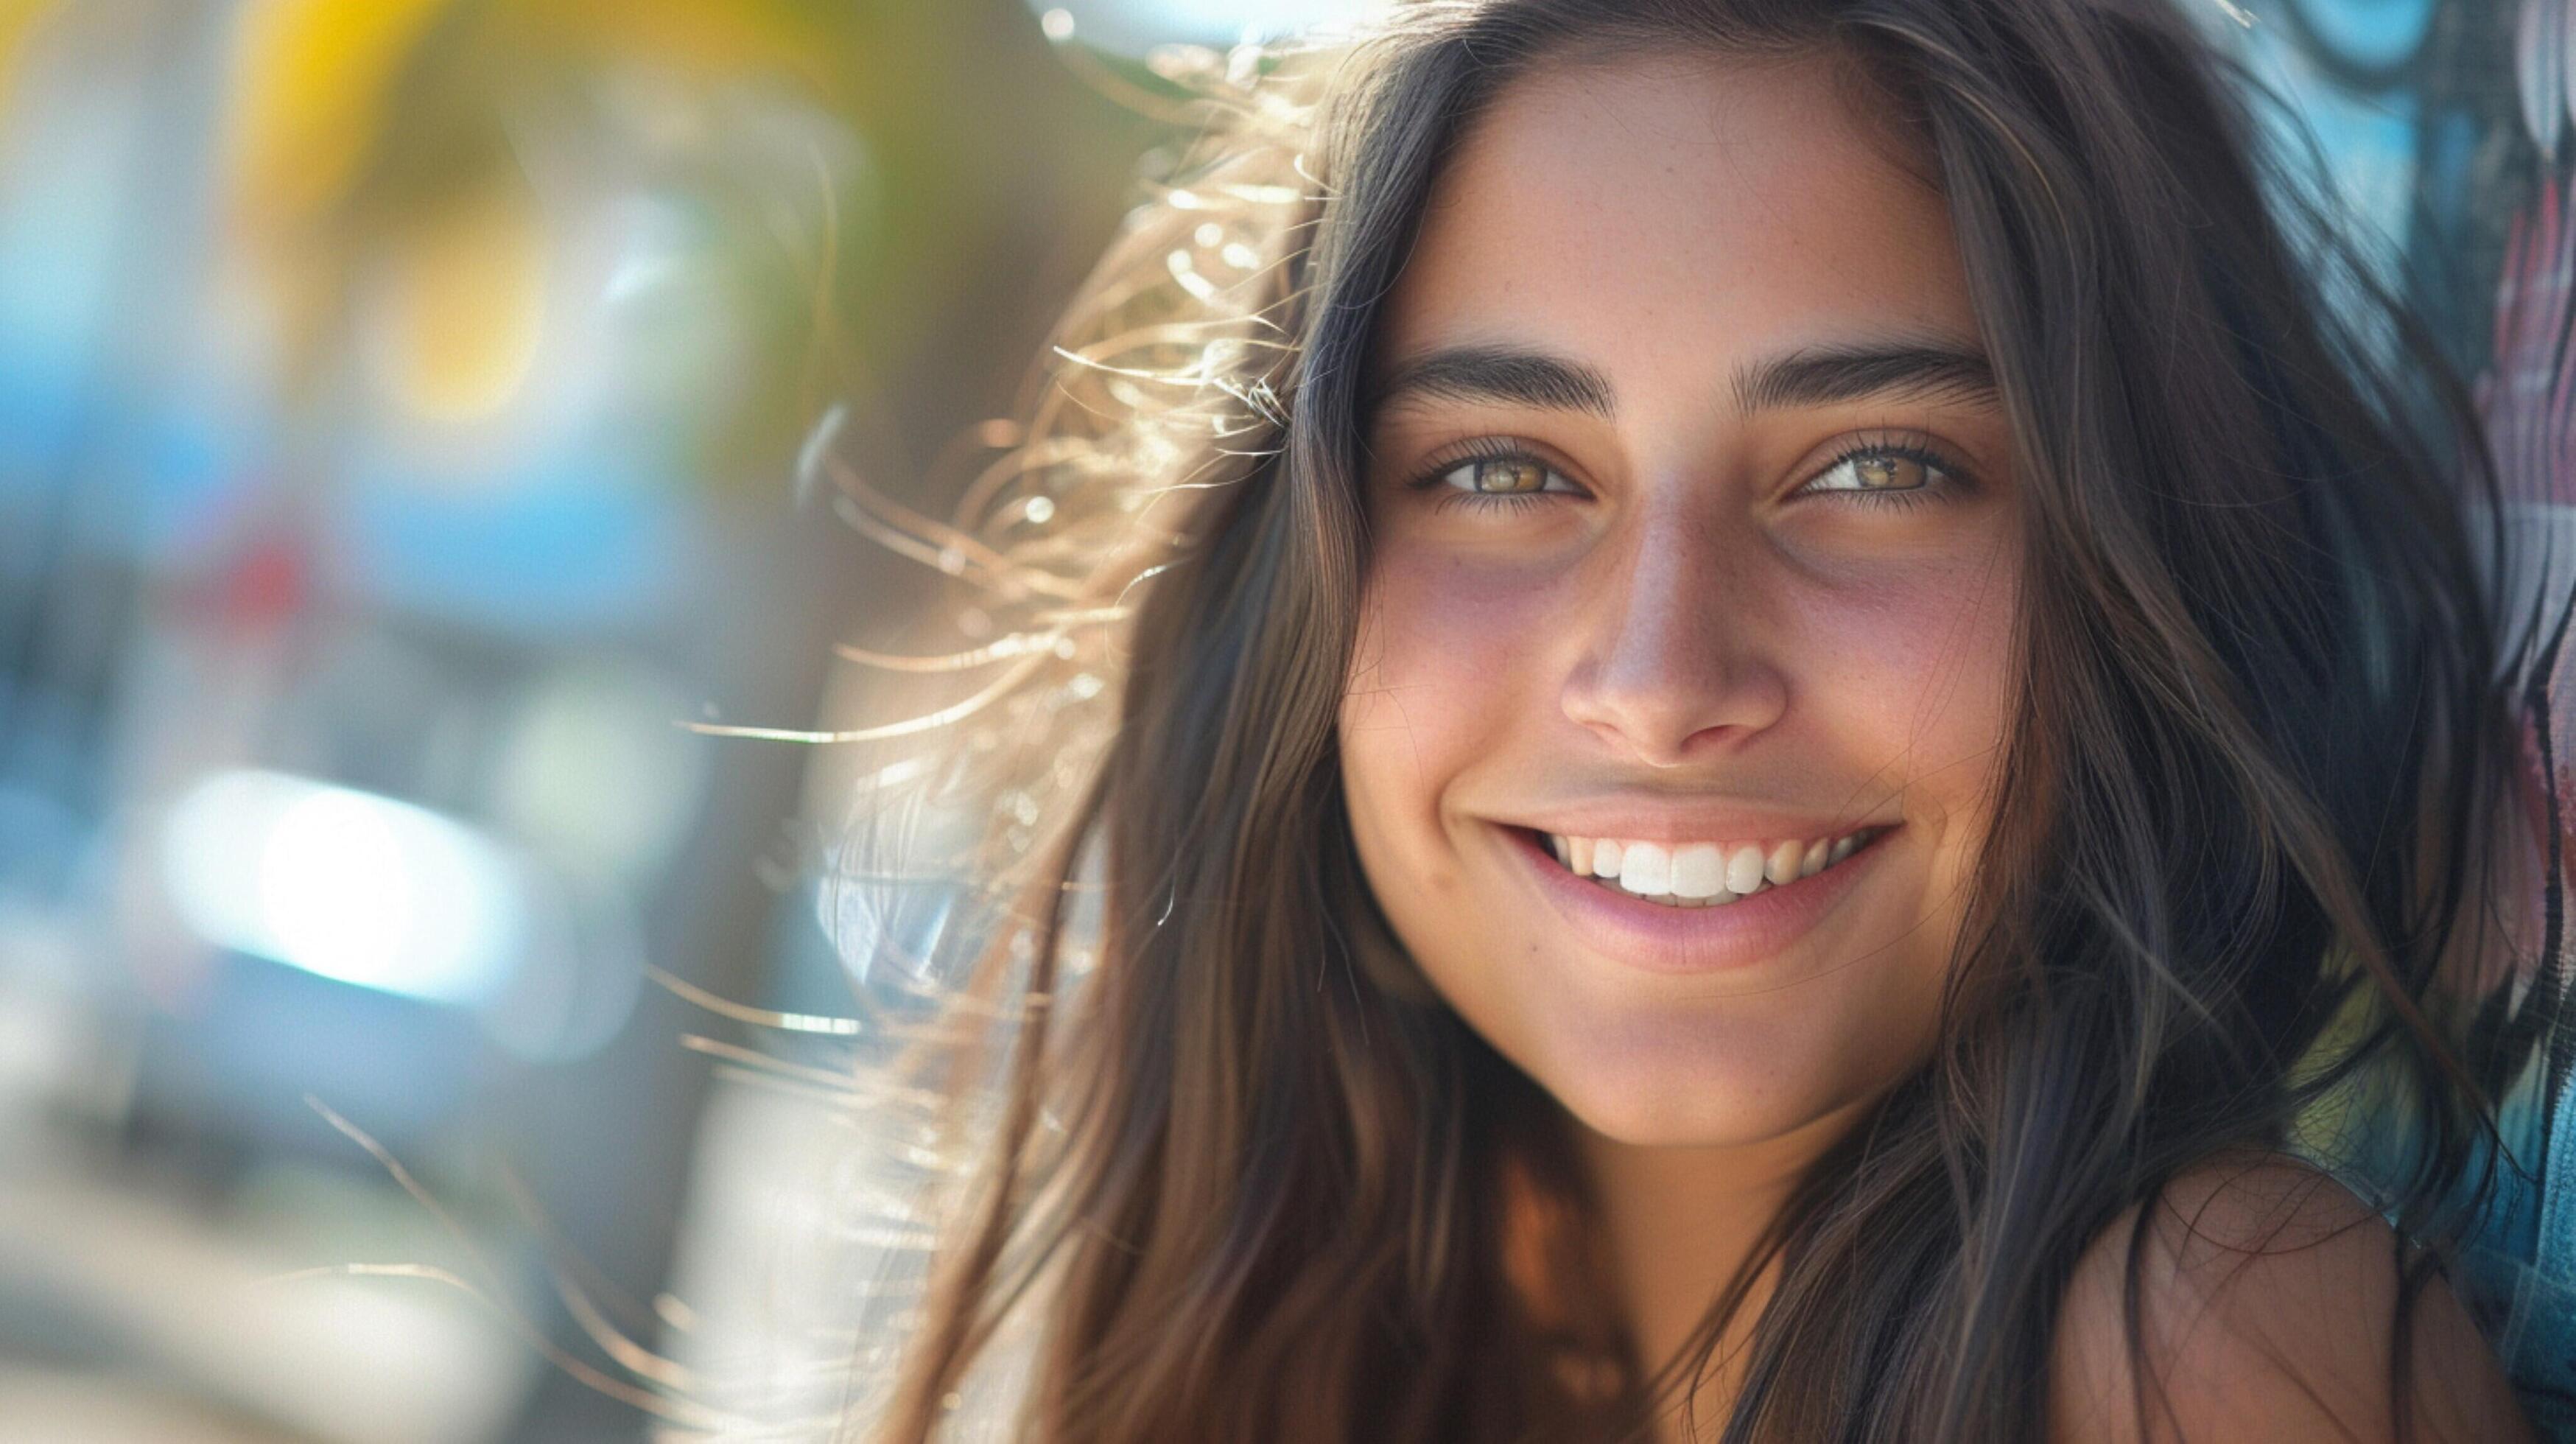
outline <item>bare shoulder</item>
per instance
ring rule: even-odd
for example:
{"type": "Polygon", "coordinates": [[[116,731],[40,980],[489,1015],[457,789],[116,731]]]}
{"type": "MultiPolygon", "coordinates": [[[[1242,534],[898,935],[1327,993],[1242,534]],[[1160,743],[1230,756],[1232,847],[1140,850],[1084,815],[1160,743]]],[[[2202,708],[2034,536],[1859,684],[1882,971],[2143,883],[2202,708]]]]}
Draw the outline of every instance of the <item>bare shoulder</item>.
{"type": "MultiPolygon", "coordinates": [[[[2207,1162],[2176,1178],[2152,1208],[2131,1208],[2090,1244],[2067,1290],[2053,1346],[2049,1435],[2058,1440],[2173,1441],[2255,1438],[2289,1441],[2396,1438],[2390,1391],[2401,1264],[2396,1234],[2377,1213],[2327,1173],[2279,1155],[2236,1155],[2207,1162]],[[2133,1243],[2137,1246],[2141,1336],[2149,1372],[2147,1434],[2140,1436],[2123,1293],[2133,1243]]],[[[2506,1444],[2533,1438],[2499,1364],[2447,1282],[2436,1274],[2418,1290],[2412,1322],[2410,1418],[2415,1439],[2506,1444]]]]}

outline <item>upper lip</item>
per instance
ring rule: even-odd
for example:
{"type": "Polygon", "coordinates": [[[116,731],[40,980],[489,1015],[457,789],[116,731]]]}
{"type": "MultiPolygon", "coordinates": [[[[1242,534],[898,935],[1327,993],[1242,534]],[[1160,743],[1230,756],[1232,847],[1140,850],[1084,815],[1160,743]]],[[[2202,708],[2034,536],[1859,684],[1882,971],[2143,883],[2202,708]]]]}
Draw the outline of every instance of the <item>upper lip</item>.
{"type": "Polygon", "coordinates": [[[1894,825],[1863,817],[1833,816],[1731,804],[1672,802],[1653,803],[1606,799],[1587,803],[1576,803],[1493,820],[1559,836],[1670,843],[1833,838],[1872,827],[1894,825]]]}

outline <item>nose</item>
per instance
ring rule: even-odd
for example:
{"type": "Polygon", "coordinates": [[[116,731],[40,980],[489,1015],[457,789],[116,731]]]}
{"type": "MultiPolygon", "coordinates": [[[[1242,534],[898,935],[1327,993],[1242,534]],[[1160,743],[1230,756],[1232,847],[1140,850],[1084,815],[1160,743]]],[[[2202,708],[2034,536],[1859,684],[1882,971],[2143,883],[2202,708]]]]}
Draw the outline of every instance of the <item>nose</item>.
{"type": "Polygon", "coordinates": [[[1731,539],[1722,520],[1669,513],[1637,519],[1633,537],[1578,602],[1589,635],[1562,692],[1567,717],[1649,766],[1670,768],[1708,759],[1759,733],[1779,718],[1788,700],[1788,680],[1770,657],[1764,608],[1756,591],[1761,564],[1756,545],[1731,539]]]}

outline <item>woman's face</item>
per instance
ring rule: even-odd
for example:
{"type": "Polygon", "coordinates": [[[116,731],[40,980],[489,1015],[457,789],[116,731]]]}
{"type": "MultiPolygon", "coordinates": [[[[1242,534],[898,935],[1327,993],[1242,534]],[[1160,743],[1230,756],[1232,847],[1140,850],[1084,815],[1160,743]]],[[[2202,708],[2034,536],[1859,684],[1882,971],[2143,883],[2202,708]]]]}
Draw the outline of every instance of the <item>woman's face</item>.
{"type": "Polygon", "coordinates": [[[1340,742],[1348,808],[1365,874],[1401,940],[1463,1019],[1595,1131],[1627,1143],[1721,1145],[1780,1139],[1866,1101],[1926,1058],[2018,674],[2012,647],[2019,553],[2013,457],[1945,209],[1927,170],[1825,62],[1673,61],[1542,70],[1511,85],[1452,155],[1374,341],[1365,486],[1374,552],[1340,742]]]}

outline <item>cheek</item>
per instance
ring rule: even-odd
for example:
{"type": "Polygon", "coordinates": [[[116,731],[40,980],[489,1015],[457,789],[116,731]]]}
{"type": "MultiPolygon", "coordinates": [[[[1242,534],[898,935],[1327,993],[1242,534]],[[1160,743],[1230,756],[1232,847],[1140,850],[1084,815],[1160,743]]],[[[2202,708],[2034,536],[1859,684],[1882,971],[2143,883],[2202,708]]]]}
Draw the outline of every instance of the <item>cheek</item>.
{"type": "Polygon", "coordinates": [[[1537,577],[1504,575],[1398,547],[1387,547],[1372,563],[1341,714],[1341,756],[1355,829],[1437,829],[1441,796],[1454,780],[1535,715],[1530,709],[1549,704],[1540,660],[1548,615],[1545,585],[1537,577]]]}
{"type": "Polygon", "coordinates": [[[1847,981],[1858,988],[1833,1051],[1910,1062],[1928,1056],[1936,1041],[1939,1001],[1971,898],[1970,883],[1993,815],[2004,734],[2021,684],[2015,627],[2018,587],[2009,567],[1964,564],[1930,569],[1889,589],[1867,615],[1849,616],[1833,631],[1847,708],[1870,764],[1901,789],[1900,811],[1910,838],[1911,863],[1854,920],[1863,955],[1880,959],[1879,966],[1853,970],[1847,981]]]}
{"type": "Polygon", "coordinates": [[[1830,689],[1836,699],[1826,712],[1843,719],[1870,766],[1904,785],[1908,820],[1956,829],[1989,783],[2018,683],[2015,629],[2016,585],[2011,568],[1998,558],[1927,567],[1889,577],[1868,589],[1839,591],[1815,604],[1804,629],[1802,670],[1810,688],[1830,689]]]}

